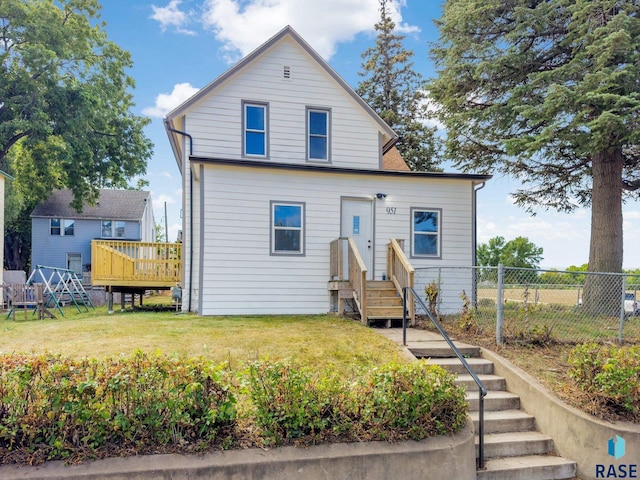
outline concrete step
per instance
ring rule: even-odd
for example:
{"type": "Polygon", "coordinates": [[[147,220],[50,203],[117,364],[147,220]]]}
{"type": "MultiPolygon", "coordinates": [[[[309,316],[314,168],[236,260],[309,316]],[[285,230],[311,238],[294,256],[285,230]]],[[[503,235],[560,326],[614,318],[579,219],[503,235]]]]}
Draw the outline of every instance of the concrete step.
{"type": "MultiPolygon", "coordinates": [[[[506,383],[505,378],[494,375],[483,374],[478,376],[487,390],[506,390],[506,383]]],[[[470,374],[459,374],[457,378],[456,383],[464,387],[469,391],[477,391],[478,387],[470,374]]]]}
{"type": "Polygon", "coordinates": [[[488,459],[485,463],[485,469],[477,471],[476,478],[478,480],[552,480],[573,479],[576,474],[576,463],[563,458],[549,455],[534,455],[528,456],[500,458],[488,459]]]}
{"type": "MultiPolygon", "coordinates": [[[[535,429],[535,417],[520,410],[504,410],[500,411],[486,411],[484,415],[484,434],[512,432],[525,432],[535,429]]],[[[479,411],[473,411],[468,413],[474,423],[475,431],[478,431],[479,411]]]]}
{"type": "MultiPolygon", "coordinates": [[[[430,358],[425,361],[431,364],[436,364],[441,366],[452,373],[463,374],[467,374],[466,370],[458,358],[430,358]]],[[[493,362],[480,358],[466,358],[467,362],[476,374],[493,374],[493,362]]]]}
{"type": "MultiPolygon", "coordinates": [[[[519,396],[513,394],[505,391],[489,391],[484,399],[484,407],[485,411],[516,410],[520,408],[520,400],[519,396]]],[[[466,398],[469,404],[470,411],[477,411],[479,407],[479,397],[478,392],[467,392],[466,398]]]]}
{"type": "MultiPolygon", "coordinates": [[[[508,457],[534,455],[546,454],[552,452],[554,447],[552,438],[537,431],[525,431],[523,432],[511,432],[486,434],[484,437],[484,448],[485,458],[508,457]]],[[[478,439],[476,439],[476,455],[478,451],[478,439]]]]}
{"type": "MultiPolygon", "coordinates": [[[[443,340],[435,340],[422,342],[419,345],[410,347],[412,354],[418,358],[453,358],[455,355],[447,343],[443,340]]],[[[458,342],[454,342],[455,346],[461,353],[464,357],[480,357],[480,348],[476,346],[473,346],[458,342]]]]}

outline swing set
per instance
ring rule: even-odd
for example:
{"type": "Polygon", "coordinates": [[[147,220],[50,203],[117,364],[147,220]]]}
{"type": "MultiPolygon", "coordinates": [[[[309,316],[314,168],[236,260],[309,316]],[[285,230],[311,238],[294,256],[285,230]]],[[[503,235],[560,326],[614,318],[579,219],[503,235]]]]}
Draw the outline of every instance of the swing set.
{"type": "Polygon", "coordinates": [[[55,307],[62,316],[65,316],[61,306],[68,302],[74,304],[79,313],[82,312],[81,305],[88,313],[89,307],[95,308],[81,281],[73,270],[39,265],[37,265],[27,280],[25,285],[30,285],[40,283],[43,285],[43,295],[47,299],[44,305],[45,310],[51,307],[55,307]]]}

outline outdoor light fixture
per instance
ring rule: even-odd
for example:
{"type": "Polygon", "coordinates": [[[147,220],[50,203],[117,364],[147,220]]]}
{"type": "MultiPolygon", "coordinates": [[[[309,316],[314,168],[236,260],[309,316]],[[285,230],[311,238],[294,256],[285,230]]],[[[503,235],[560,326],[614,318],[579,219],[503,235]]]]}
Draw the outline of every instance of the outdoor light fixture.
{"type": "Polygon", "coordinates": [[[378,199],[382,199],[386,198],[387,195],[384,193],[377,193],[376,196],[378,199]]]}

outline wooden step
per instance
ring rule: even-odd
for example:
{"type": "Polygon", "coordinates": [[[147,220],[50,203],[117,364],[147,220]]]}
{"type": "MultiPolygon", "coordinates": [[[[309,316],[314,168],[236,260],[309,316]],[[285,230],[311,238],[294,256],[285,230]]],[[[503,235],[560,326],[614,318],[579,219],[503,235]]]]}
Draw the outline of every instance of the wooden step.
{"type": "Polygon", "coordinates": [[[375,306],[397,306],[402,307],[403,303],[402,299],[397,296],[390,296],[392,297],[384,296],[377,296],[371,297],[367,296],[367,304],[368,308],[375,306]]]}
{"type": "Polygon", "coordinates": [[[402,306],[372,306],[367,308],[367,319],[402,319],[404,311],[402,306]]]}
{"type": "Polygon", "coordinates": [[[576,463],[557,456],[547,455],[533,455],[529,456],[487,459],[484,470],[478,470],[476,478],[479,480],[526,480],[539,479],[552,480],[573,479],[576,474],[576,463]]]}

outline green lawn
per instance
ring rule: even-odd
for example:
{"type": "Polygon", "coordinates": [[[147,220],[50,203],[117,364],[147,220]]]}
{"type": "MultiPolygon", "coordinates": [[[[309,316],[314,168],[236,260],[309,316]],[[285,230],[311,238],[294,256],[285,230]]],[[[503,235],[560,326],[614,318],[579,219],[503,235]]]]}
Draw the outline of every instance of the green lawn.
{"type": "Polygon", "coordinates": [[[119,312],[109,315],[104,307],[85,313],[67,307],[63,318],[39,320],[30,315],[27,321],[20,313],[15,320],[1,318],[0,323],[0,354],[15,353],[39,353],[48,352],[74,357],[90,357],[103,358],[123,355],[128,356],[137,350],[181,356],[202,356],[217,362],[229,362],[234,369],[249,361],[264,358],[275,360],[293,359],[302,364],[321,367],[330,365],[347,373],[359,366],[367,367],[403,360],[399,347],[373,330],[351,320],[326,315],[308,316],[262,316],[206,317],[170,312],[119,312]]]}

